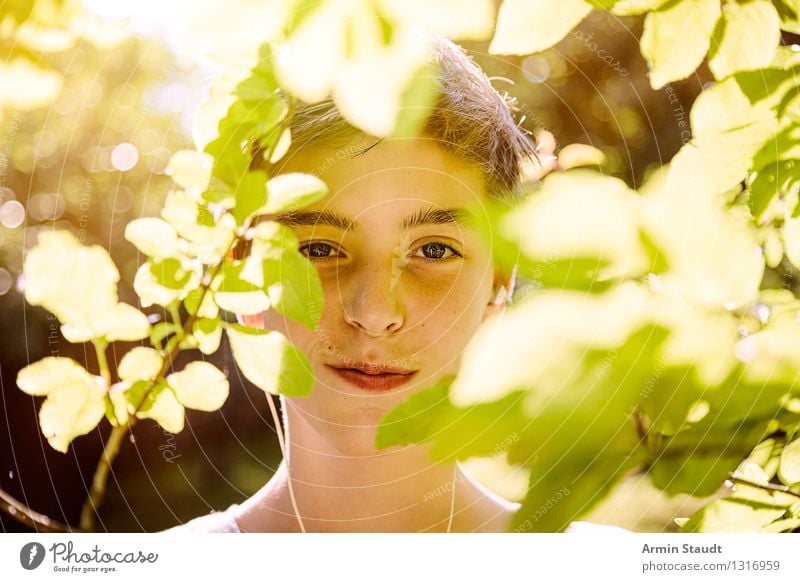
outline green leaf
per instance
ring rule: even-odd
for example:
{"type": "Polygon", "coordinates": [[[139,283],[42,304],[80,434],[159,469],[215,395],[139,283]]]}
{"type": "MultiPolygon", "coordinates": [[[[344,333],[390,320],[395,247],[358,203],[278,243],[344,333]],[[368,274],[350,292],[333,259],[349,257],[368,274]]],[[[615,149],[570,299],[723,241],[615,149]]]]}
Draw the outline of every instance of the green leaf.
{"type": "MultiPolygon", "coordinates": [[[[177,399],[172,388],[162,381],[155,385],[147,394],[146,400],[136,414],[137,418],[148,418],[154,420],[166,430],[172,433],[179,433],[184,429],[185,415],[184,408],[177,399]]],[[[130,404],[129,409],[131,413],[141,400],[145,391],[150,385],[150,381],[137,381],[124,393],[130,404]]]]}
{"type": "Polygon", "coordinates": [[[219,275],[212,286],[214,290],[214,300],[219,307],[230,312],[246,315],[261,313],[270,307],[269,298],[263,289],[264,283],[263,265],[261,259],[254,257],[249,257],[244,260],[224,261],[219,275]]]}
{"type": "Polygon", "coordinates": [[[247,218],[265,207],[267,200],[267,187],[266,183],[267,177],[265,172],[261,171],[247,172],[235,189],[235,195],[236,203],[233,212],[238,224],[243,224],[247,218]]]}
{"type": "Polygon", "coordinates": [[[383,417],[377,427],[375,445],[379,450],[392,446],[400,446],[425,442],[436,436],[437,430],[443,427],[442,419],[452,407],[448,399],[449,387],[454,379],[454,375],[447,375],[434,386],[414,394],[403,403],[393,409],[383,417]]]}
{"type": "Polygon", "coordinates": [[[310,103],[318,102],[326,97],[332,89],[345,58],[346,48],[346,24],[347,12],[330,2],[323,2],[319,8],[308,13],[277,52],[274,59],[275,73],[282,87],[303,101],[310,103]]]}
{"type": "Polygon", "coordinates": [[[234,217],[228,213],[223,213],[216,221],[206,205],[199,204],[182,191],[172,191],[167,196],[161,214],[166,221],[173,225],[180,236],[188,240],[191,244],[186,253],[196,257],[204,264],[212,264],[221,260],[233,241],[237,225],[234,217]]]}
{"type": "Polygon", "coordinates": [[[583,0],[567,0],[554,4],[545,0],[504,0],[498,15],[496,31],[489,48],[490,54],[528,54],[542,51],[551,47],[561,40],[591,12],[593,6],[583,0]]]}
{"type": "Polygon", "coordinates": [[[205,355],[209,355],[217,351],[219,347],[222,335],[222,326],[218,317],[212,318],[200,318],[195,321],[192,333],[197,342],[198,349],[205,355]]]}
{"type": "Polygon", "coordinates": [[[790,518],[786,519],[781,519],[773,522],[763,527],[758,531],[761,533],[779,533],[794,530],[800,527],[800,518],[790,518]]]}
{"type": "Polygon", "coordinates": [[[196,361],[188,364],[183,371],[171,374],[166,379],[169,386],[173,389],[178,400],[185,407],[209,412],[217,410],[223,405],[229,394],[229,383],[223,372],[212,364],[201,361],[196,361]]]}
{"type": "Polygon", "coordinates": [[[256,386],[265,391],[274,394],[284,394],[288,396],[307,396],[314,386],[314,378],[310,363],[304,354],[290,343],[286,337],[275,331],[264,331],[237,325],[231,325],[226,329],[233,354],[238,366],[246,378],[256,386]]]}
{"type": "Polygon", "coordinates": [[[105,415],[105,391],[101,384],[87,379],[85,383],[59,387],[51,391],[40,409],[39,419],[42,432],[52,447],[65,454],[70,443],[74,438],[88,433],[96,427],[105,415]]]}
{"type": "Polygon", "coordinates": [[[154,304],[166,306],[185,297],[189,292],[200,284],[200,276],[197,267],[188,261],[171,257],[164,259],[151,259],[141,265],[134,278],[134,289],[139,296],[143,307],[147,307],[154,304]]]}
{"type": "Polygon", "coordinates": [[[39,243],[27,253],[23,268],[25,284],[25,297],[33,305],[40,305],[55,314],[62,324],[70,324],[71,337],[91,339],[104,336],[118,313],[117,285],[119,273],[107,251],[98,246],[85,247],[68,231],[45,231],[40,234],[39,243]]]}
{"type": "Polygon", "coordinates": [[[785,510],[773,508],[759,504],[742,500],[730,499],[721,499],[708,504],[690,518],[681,529],[682,532],[705,533],[746,532],[754,532],[784,516],[785,510]]]}
{"type": "Polygon", "coordinates": [[[699,497],[710,496],[720,489],[729,475],[763,438],[766,430],[766,423],[758,421],[750,422],[714,430],[711,420],[704,420],[690,429],[679,432],[668,440],[665,447],[655,452],[650,474],[655,486],[671,494],[684,493],[699,497]]]}
{"type": "Polygon", "coordinates": [[[142,218],[131,221],[125,228],[125,238],[136,246],[138,250],[150,257],[164,258],[169,257],[179,257],[183,255],[180,250],[179,242],[174,227],[165,221],[157,218],[142,218]]]}
{"type": "Polygon", "coordinates": [[[300,173],[285,173],[270,179],[267,185],[268,195],[267,204],[259,210],[259,213],[271,214],[299,209],[319,201],[329,192],[324,182],[312,174],[300,173]]]}
{"type": "Polygon", "coordinates": [[[671,0],[621,0],[614,3],[611,9],[611,13],[622,16],[639,15],[647,12],[657,10],[671,0]]]}
{"type": "Polygon", "coordinates": [[[661,9],[647,14],[641,41],[641,51],[650,68],[650,83],[653,89],[659,89],[669,83],[688,77],[701,63],[709,48],[710,37],[721,12],[719,0],[681,0],[665,4],[661,9]]]}
{"type": "Polygon", "coordinates": [[[90,374],[72,358],[56,357],[51,356],[29,365],[19,371],[16,380],[18,387],[24,392],[33,396],[45,396],[56,388],[75,386],[79,388],[85,385],[96,385],[99,378],[90,374]]]}
{"type": "Polygon", "coordinates": [[[106,388],[101,378],[92,375],[72,359],[59,357],[47,357],[20,370],[17,377],[17,383],[21,390],[31,395],[47,397],[40,410],[39,419],[42,432],[52,447],[61,452],[66,452],[71,441],[78,436],[86,434],[95,428],[105,415],[105,398],[106,388]]]}
{"type": "Polygon", "coordinates": [[[781,481],[787,485],[793,485],[800,482],[800,438],[793,441],[784,447],[781,453],[778,474],[781,481]]]}
{"type": "MultiPolygon", "coordinates": [[[[107,330],[104,336],[108,341],[136,341],[148,337],[150,332],[150,324],[146,315],[132,306],[124,303],[118,303],[114,314],[110,316],[106,327],[107,330]]],[[[65,325],[62,331],[67,339],[70,339],[65,325]]]]}
{"type": "Polygon", "coordinates": [[[642,276],[647,270],[651,261],[642,242],[639,223],[640,200],[622,181],[587,170],[576,170],[565,173],[548,175],[541,188],[518,208],[506,210],[500,205],[485,205],[472,213],[477,219],[476,227],[495,257],[496,264],[507,272],[516,267],[522,277],[552,288],[589,290],[600,293],[619,279],[642,276]],[[602,225],[613,222],[618,226],[611,232],[602,225]]]}
{"type": "Polygon", "coordinates": [[[163,364],[163,359],[157,351],[151,348],[143,347],[135,347],[125,354],[119,364],[117,370],[118,374],[121,379],[132,383],[137,380],[147,380],[154,379],[160,371],[163,364]]]}
{"type": "Polygon", "coordinates": [[[770,210],[774,208],[773,203],[780,198],[781,194],[788,191],[800,182],[800,158],[796,159],[780,161],[761,167],[750,184],[748,201],[753,217],[761,221],[770,216],[770,210]]]}
{"type": "Polygon", "coordinates": [[[322,287],[318,272],[310,261],[295,250],[285,250],[278,259],[264,259],[263,266],[267,293],[272,307],[279,313],[294,320],[302,323],[311,329],[315,329],[319,322],[324,308],[322,287]]]}
{"type": "Polygon", "coordinates": [[[716,78],[721,79],[741,70],[759,69],[768,66],[773,59],[781,37],[779,28],[780,22],[777,11],[768,0],[751,0],[744,3],[726,2],[723,7],[723,17],[719,22],[713,36],[709,56],[709,67],[716,78]]]}
{"type": "Polygon", "coordinates": [[[214,160],[212,156],[204,152],[193,150],[182,150],[173,154],[165,172],[181,187],[198,195],[208,187],[214,160]]]}
{"type": "Polygon", "coordinates": [[[786,257],[796,269],[800,269],[800,217],[790,216],[787,211],[782,230],[782,236],[784,243],[784,249],[786,257]]]}
{"type": "Polygon", "coordinates": [[[440,89],[438,69],[433,63],[425,63],[411,78],[402,93],[400,106],[392,136],[396,138],[405,138],[416,137],[423,129],[427,120],[434,110],[440,89]]]}

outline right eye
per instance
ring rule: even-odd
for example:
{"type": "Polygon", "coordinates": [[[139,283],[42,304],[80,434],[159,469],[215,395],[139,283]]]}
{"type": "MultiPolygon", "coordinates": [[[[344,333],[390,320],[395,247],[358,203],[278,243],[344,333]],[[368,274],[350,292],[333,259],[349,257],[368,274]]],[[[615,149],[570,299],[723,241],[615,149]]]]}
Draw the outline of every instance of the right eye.
{"type": "Polygon", "coordinates": [[[302,254],[312,260],[317,259],[321,259],[336,258],[340,256],[339,251],[333,246],[327,243],[321,242],[311,242],[300,245],[299,249],[302,254]]]}

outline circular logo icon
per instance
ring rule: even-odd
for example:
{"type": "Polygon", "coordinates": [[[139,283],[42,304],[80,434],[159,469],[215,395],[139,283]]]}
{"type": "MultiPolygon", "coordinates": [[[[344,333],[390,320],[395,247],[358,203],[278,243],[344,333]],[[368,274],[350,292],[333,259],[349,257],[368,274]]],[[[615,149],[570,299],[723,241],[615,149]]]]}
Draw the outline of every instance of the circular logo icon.
{"type": "Polygon", "coordinates": [[[27,570],[32,570],[40,566],[44,559],[46,551],[43,545],[37,542],[30,542],[23,546],[20,552],[20,562],[23,568],[27,570]]]}

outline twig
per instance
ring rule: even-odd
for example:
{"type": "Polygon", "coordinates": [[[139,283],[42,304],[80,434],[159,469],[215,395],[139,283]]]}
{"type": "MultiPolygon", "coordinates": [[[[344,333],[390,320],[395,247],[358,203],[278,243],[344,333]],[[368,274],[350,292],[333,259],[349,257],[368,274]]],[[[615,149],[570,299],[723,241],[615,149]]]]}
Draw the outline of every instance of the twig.
{"type": "Polygon", "coordinates": [[[42,531],[50,533],[70,533],[83,531],[84,530],[74,528],[65,523],[60,522],[33,510],[0,488],[0,509],[16,520],[23,524],[33,528],[38,531],[42,531]]]}
{"type": "Polygon", "coordinates": [[[793,492],[788,486],[771,483],[759,483],[746,478],[732,474],[728,477],[731,482],[738,483],[774,492],[779,492],[800,498],[800,493],[793,492]]]}

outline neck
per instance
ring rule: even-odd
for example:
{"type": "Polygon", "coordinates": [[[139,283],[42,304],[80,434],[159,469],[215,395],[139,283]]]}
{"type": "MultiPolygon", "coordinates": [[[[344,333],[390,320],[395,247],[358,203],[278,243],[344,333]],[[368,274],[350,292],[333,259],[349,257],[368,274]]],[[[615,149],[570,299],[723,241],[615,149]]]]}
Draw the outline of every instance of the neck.
{"type": "MultiPolygon", "coordinates": [[[[457,464],[433,462],[427,445],[414,445],[387,451],[374,449],[374,427],[365,428],[360,438],[362,442],[350,443],[357,454],[347,453],[333,446],[289,403],[284,400],[285,437],[286,456],[272,480],[246,504],[253,505],[247,513],[250,517],[260,516],[262,522],[248,521],[255,531],[300,531],[300,522],[297,518],[289,489],[290,478],[295,501],[305,530],[311,532],[422,532],[436,532],[455,531],[461,509],[471,504],[470,496],[475,494],[474,485],[457,464]]],[[[348,434],[353,437],[353,430],[348,428],[348,434]]]]}

